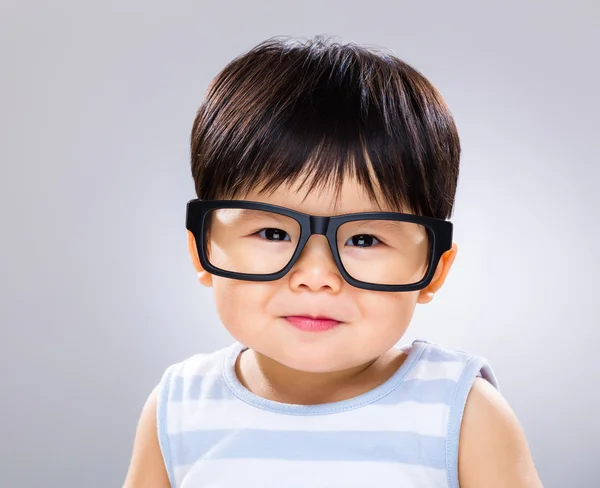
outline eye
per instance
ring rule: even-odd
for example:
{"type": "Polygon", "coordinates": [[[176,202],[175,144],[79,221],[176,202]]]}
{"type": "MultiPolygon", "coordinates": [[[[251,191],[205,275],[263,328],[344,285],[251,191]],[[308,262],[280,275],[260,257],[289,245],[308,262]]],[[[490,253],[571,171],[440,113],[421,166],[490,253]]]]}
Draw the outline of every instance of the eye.
{"type": "Polygon", "coordinates": [[[346,245],[357,247],[364,247],[362,248],[370,247],[380,242],[374,236],[365,234],[356,235],[351,237],[346,243],[346,245]]]}
{"type": "Polygon", "coordinates": [[[267,228],[262,230],[257,233],[260,237],[270,241],[287,241],[291,240],[289,234],[281,229],[271,228],[267,228]]]}

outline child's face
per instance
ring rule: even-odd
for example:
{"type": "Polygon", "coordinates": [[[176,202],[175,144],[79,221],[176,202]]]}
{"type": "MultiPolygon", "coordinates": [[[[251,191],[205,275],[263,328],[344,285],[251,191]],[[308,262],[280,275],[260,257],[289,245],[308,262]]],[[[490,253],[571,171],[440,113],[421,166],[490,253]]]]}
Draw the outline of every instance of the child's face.
{"type": "MultiPolygon", "coordinates": [[[[233,338],[255,351],[292,369],[309,372],[332,372],[351,368],[368,363],[395,345],[406,331],[417,303],[427,303],[441,286],[456,254],[456,245],[442,257],[432,283],[424,290],[409,292],[382,292],[359,289],[348,284],[339,273],[325,237],[320,235],[312,236],[292,270],[280,280],[268,282],[239,281],[211,275],[202,269],[198,260],[193,235],[189,233],[190,250],[201,284],[213,287],[217,309],[222,322],[233,338]],[[300,330],[289,323],[285,316],[328,316],[343,323],[329,330],[317,332],[300,330]]],[[[324,216],[360,212],[392,210],[378,207],[359,184],[349,179],[344,184],[336,206],[335,191],[331,189],[309,193],[290,186],[282,186],[271,194],[250,193],[243,199],[278,205],[312,215],[324,216]]]]}

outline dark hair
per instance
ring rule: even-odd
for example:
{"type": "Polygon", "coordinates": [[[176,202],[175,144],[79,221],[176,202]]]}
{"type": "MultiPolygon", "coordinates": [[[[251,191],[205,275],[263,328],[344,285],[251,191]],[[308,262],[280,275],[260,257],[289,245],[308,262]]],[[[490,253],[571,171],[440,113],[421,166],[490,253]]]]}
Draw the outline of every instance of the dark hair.
{"type": "Polygon", "coordinates": [[[266,192],[299,179],[310,191],[331,183],[338,193],[346,176],[354,177],[376,201],[378,188],[388,204],[396,208],[406,208],[419,215],[448,219],[452,213],[459,170],[460,144],[454,121],[441,96],[426,78],[406,63],[391,54],[351,43],[343,45],[319,36],[303,42],[288,38],[271,38],[230,62],[214,79],[197,113],[191,136],[191,167],[198,199],[236,198],[252,189],[266,192]]]}

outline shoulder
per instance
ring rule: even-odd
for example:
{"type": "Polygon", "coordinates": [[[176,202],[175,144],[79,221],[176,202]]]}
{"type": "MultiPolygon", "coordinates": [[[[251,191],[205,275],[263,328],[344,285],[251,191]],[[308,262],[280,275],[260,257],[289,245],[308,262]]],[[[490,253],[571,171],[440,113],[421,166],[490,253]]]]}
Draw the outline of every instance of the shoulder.
{"type": "Polygon", "coordinates": [[[490,488],[510,487],[515,488],[541,488],[541,483],[538,476],[522,429],[512,409],[496,388],[488,381],[482,378],[476,378],[468,394],[460,430],[459,457],[458,461],[460,488],[471,488],[483,486],[490,488]]]}
{"type": "Polygon", "coordinates": [[[156,418],[158,386],[149,395],[142,410],[137,426],[131,460],[123,488],[170,488],[171,484],[165,467],[157,435],[157,422],[156,418]]]}
{"type": "Polygon", "coordinates": [[[224,379],[224,375],[227,360],[234,361],[233,357],[242,346],[236,343],[225,348],[209,353],[196,354],[166,368],[157,387],[157,395],[159,427],[159,432],[161,428],[160,424],[171,404],[176,404],[188,400],[199,400],[205,396],[226,395],[227,391],[224,379]]]}
{"type": "Polygon", "coordinates": [[[233,345],[208,353],[202,353],[196,354],[172,365],[167,368],[162,379],[162,382],[174,377],[182,377],[189,378],[193,377],[217,375],[222,372],[224,361],[227,357],[238,345],[233,343],[233,345]]]}
{"type": "Polygon", "coordinates": [[[170,431],[178,431],[180,419],[171,412],[171,406],[193,397],[198,397],[202,394],[211,394],[212,385],[207,392],[207,383],[214,383],[221,375],[224,360],[231,349],[230,347],[210,353],[196,354],[166,368],[160,380],[148,397],[141,412],[136,431],[132,456],[124,488],[169,488],[175,485],[175,474],[172,461],[170,431]]]}
{"type": "Polygon", "coordinates": [[[207,380],[221,377],[224,370],[225,361],[230,354],[235,353],[235,349],[240,347],[236,343],[232,345],[213,352],[196,354],[176,363],[172,364],[166,368],[157,387],[157,393],[159,409],[160,411],[161,404],[173,401],[180,401],[186,394],[190,390],[196,390],[201,386],[205,386],[207,380]]]}
{"type": "Polygon", "coordinates": [[[411,347],[419,358],[414,369],[421,370],[419,377],[436,380],[435,384],[440,388],[443,383],[448,385],[447,395],[442,400],[449,405],[446,445],[446,457],[449,486],[464,488],[478,488],[482,486],[489,488],[542,488],[536,472],[523,431],[513,411],[500,392],[497,379],[487,359],[462,350],[450,349],[428,341],[418,340],[411,347]]]}
{"type": "MultiPolygon", "coordinates": [[[[452,382],[457,390],[454,394],[456,395],[455,401],[463,405],[475,378],[480,377],[485,379],[496,388],[499,388],[498,382],[492,368],[486,358],[474,355],[464,350],[447,348],[436,343],[424,340],[416,340],[409,346],[404,346],[400,348],[408,353],[408,358],[413,360],[415,370],[421,372],[427,377],[443,379],[452,382]]],[[[456,413],[462,414],[462,410],[456,413]]]]}

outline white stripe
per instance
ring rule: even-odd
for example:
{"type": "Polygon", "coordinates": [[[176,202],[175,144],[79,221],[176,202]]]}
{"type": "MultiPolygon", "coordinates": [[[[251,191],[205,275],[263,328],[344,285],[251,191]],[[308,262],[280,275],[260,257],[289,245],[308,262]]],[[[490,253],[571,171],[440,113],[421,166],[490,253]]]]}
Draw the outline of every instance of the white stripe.
{"type": "Polygon", "coordinates": [[[180,467],[175,469],[176,486],[183,488],[211,487],[226,488],[328,488],[335,487],[354,488],[377,487],[412,487],[443,488],[447,487],[445,470],[397,463],[371,462],[316,461],[306,462],[294,461],[241,459],[243,460],[203,460],[191,466],[180,467]]]}
{"type": "Polygon", "coordinates": [[[222,362],[227,350],[221,350],[208,354],[197,354],[180,363],[174,372],[174,375],[188,378],[191,376],[201,376],[211,374],[220,374],[222,369],[222,362]]]}
{"type": "Polygon", "coordinates": [[[387,405],[375,404],[362,407],[359,411],[351,410],[334,414],[307,416],[277,414],[251,406],[238,400],[202,400],[167,404],[167,423],[168,435],[200,430],[241,429],[323,431],[391,431],[414,432],[418,434],[442,437],[446,435],[449,406],[441,403],[429,404],[409,402],[387,405]]]}
{"type": "Polygon", "coordinates": [[[427,381],[445,379],[456,381],[458,381],[465,367],[465,363],[457,361],[448,361],[438,362],[434,361],[420,360],[414,366],[406,377],[406,380],[413,380],[415,379],[427,381]]]}

